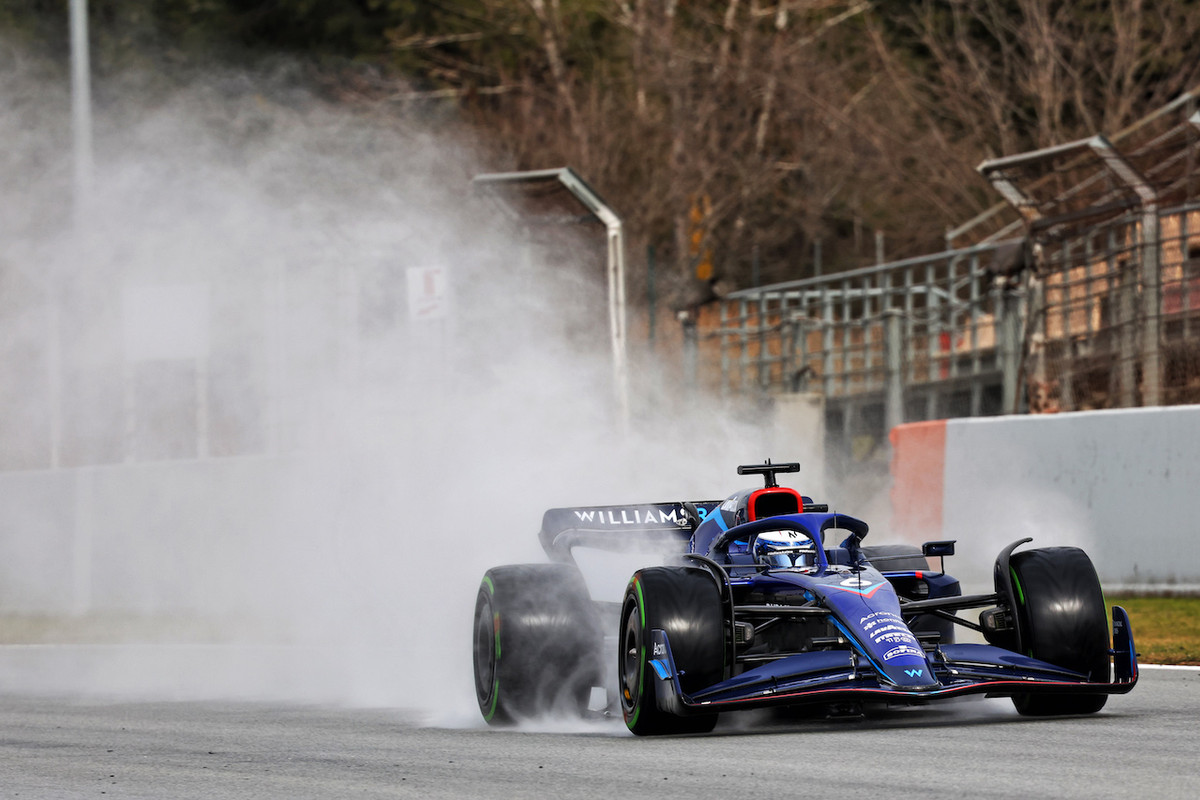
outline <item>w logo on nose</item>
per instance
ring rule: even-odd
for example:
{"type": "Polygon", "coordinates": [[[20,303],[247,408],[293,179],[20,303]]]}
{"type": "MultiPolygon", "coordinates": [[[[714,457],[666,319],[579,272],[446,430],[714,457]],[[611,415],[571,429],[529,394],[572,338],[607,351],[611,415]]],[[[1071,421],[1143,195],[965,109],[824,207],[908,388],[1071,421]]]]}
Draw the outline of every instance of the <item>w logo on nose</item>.
{"type": "Polygon", "coordinates": [[[923,676],[923,669],[906,669],[905,671],[908,676],[914,678],[923,676]]]}

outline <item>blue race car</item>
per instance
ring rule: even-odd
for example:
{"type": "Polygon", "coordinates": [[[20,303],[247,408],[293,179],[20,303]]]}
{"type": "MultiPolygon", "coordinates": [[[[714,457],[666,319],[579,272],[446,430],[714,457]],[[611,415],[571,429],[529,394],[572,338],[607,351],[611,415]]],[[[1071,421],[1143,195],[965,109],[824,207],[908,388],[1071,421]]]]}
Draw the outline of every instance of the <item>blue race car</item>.
{"type": "Polygon", "coordinates": [[[490,724],[501,724],[548,714],[587,713],[594,686],[606,688],[609,714],[620,708],[627,727],[638,736],[711,731],[722,712],[770,706],[814,706],[831,714],[857,714],[865,703],[914,704],[972,694],[1011,697],[1019,714],[1034,716],[1096,713],[1110,694],[1128,693],[1137,682],[1136,652],[1126,611],[1113,607],[1111,646],[1104,598],[1090,558],[1076,547],[1017,550],[1028,537],[1003,548],[995,562],[993,593],[962,595],[958,582],[939,567],[954,551],[954,541],[927,542],[923,547],[861,545],[869,526],[777,484],[777,474],[799,471],[799,463],[738,466],[738,473],[763,475],[765,487],[737,492],[725,500],[555,509],[545,512],[539,539],[553,563],[495,567],[485,574],[477,597],[474,625],[474,665],[479,709],[490,724]],[[640,569],[632,576],[621,603],[592,601],[572,552],[577,548],[627,549],[635,544],[674,553],[668,564],[640,569]],[[958,626],[974,630],[985,643],[955,643],[958,626]],[[977,623],[957,613],[978,608],[977,623]]]}

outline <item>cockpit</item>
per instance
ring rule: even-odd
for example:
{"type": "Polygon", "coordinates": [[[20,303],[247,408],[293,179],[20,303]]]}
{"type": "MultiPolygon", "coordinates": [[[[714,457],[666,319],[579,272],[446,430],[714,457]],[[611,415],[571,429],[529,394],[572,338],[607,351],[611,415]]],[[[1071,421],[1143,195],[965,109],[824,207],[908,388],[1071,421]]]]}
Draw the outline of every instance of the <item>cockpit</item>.
{"type": "Polygon", "coordinates": [[[807,534],[801,531],[790,529],[765,531],[758,534],[754,541],[753,550],[754,561],[758,565],[776,568],[791,568],[816,569],[819,562],[817,552],[819,545],[807,534]]]}

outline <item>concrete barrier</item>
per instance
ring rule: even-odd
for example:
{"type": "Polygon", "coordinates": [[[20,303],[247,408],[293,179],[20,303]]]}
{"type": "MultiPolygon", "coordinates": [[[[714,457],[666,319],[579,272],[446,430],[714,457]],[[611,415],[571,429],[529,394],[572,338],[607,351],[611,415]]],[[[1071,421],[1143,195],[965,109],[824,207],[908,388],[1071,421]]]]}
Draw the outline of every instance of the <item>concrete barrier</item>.
{"type": "Polygon", "coordinates": [[[238,613],[246,596],[262,594],[257,587],[287,585],[286,577],[275,574],[293,560],[280,532],[311,523],[318,505],[306,502],[315,492],[288,492],[296,498],[281,502],[288,474],[277,459],[221,459],[87,467],[68,470],[0,473],[0,610],[9,614],[43,614],[238,613]]]}
{"type": "MultiPolygon", "coordinates": [[[[22,615],[96,614],[240,617],[248,609],[289,618],[328,617],[419,601],[422,589],[392,577],[411,564],[433,560],[445,554],[428,531],[415,531],[406,523],[439,481],[437,475],[396,478],[401,472],[351,458],[329,466],[300,459],[247,458],[134,464],[55,471],[0,472],[0,613],[22,615]]],[[[890,530],[886,506],[877,513],[855,510],[872,524],[871,542],[957,539],[959,552],[948,565],[970,592],[988,589],[995,555],[1007,543],[1031,535],[1034,546],[1076,544],[1089,552],[1107,589],[1200,590],[1200,406],[965,419],[896,426],[892,433],[890,530]]],[[[539,557],[533,535],[519,525],[501,534],[495,520],[484,526],[454,526],[455,556],[490,563],[520,545],[539,557]]],[[[786,407],[777,437],[818,442],[819,405],[800,399],[786,407]]],[[[802,453],[801,485],[814,496],[827,499],[817,453],[802,453]]],[[[538,518],[540,497],[522,499],[533,510],[509,515],[517,520],[538,518]]],[[[473,562],[461,571],[468,597],[478,573],[473,562]]],[[[514,502],[502,484],[494,492],[514,502]]]]}
{"type": "Polygon", "coordinates": [[[1029,546],[1076,545],[1088,551],[1107,591],[1126,589],[1200,591],[1200,549],[1197,544],[1200,515],[1200,406],[1186,406],[1030,416],[960,419],[897,426],[892,432],[892,532],[909,542],[943,538],[959,540],[956,573],[990,581],[990,565],[1000,547],[1028,535],[1035,539],[1029,546]]]}

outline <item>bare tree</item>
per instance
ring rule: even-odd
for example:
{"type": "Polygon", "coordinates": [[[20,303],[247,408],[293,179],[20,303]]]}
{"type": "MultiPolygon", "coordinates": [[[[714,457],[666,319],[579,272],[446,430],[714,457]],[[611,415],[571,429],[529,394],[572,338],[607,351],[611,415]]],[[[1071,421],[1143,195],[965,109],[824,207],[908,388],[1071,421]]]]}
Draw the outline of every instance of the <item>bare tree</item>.
{"type": "Polygon", "coordinates": [[[875,14],[874,41],[894,83],[928,124],[973,143],[979,154],[994,155],[1044,147],[1097,132],[1111,133],[1195,85],[1200,76],[1200,16],[1195,3],[1147,3],[1142,0],[1052,4],[1039,0],[923,0],[913,3],[890,3],[891,12],[875,14]],[[929,55],[925,61],[913,60],[916,50],[929,55]]]}
{"type": "Polygon", "coordinates": [[[575,97],[574,80],[565,63],[560,42],[562,35],[561,25],[562,21],[559,0],[527,0],[541,28],[541,44],[559,102],[564,110],[570,130],[576,142],[581,166],[586,169],[590,163],[588,142],[589,138],[589,127],[582,118],[575,97]]]}
{"type": "Polygon", "coordinates": [[[747,284],[754,266],[761,281],[779,280],[811,274],[813,241],[822,240],[825,270],[861,265],[874,251],[863,230],[884,230],[889,256],[911,255],[941,246],[943,232],[996,202],[995,194],[973,169],[982,159],[1117,129],[1200,81],[1200,17],[1193,2],[1152,4],[1139,0],[1052,4],[1037,0],[521,0],[476,0],[456,8],[453,29],[434,36],[395,33],[394,46],[420,51],[436,92],[453,87],[466,114],[488,132],[497,157],[507,168],[578,167],[627,220],[634,265],[649,243],[668,262],[689,303],[701,300],[715,287],[696,279],[691,212],[704,197],[700,234],[723,283],[747,284]]]}

